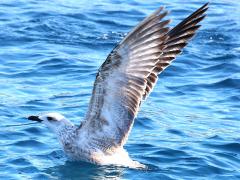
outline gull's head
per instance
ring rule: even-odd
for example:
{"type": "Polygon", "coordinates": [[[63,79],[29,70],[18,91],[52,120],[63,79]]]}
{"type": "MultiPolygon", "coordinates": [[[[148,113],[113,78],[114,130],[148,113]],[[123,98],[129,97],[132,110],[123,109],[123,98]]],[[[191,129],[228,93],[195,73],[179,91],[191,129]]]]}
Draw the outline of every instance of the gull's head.
{"type": "Polygon", "coordinates": [[[73,124],[62,115],[58,113],[48,113],[43,115],[37,116],[29,116],[28,119],[32,121],[40,122],[44,124],[55,133],[59,133],[59,131],[67,126],[73,126],[73,124]]]}

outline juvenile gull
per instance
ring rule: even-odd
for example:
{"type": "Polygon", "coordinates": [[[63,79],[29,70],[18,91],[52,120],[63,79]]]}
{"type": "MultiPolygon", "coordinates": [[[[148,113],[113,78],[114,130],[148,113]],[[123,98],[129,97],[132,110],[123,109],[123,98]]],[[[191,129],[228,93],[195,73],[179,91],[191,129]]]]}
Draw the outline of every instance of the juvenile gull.
{"type": "Polygon", "coordinates": [[[78,126],[74,125],[67,119],[59,113],[50,113],[40,116],[32,116],[28,117],[29,120],[41,122],[51,129],[57,136],[65,152],[70,159],[76,160],[80,160],[103,165],[111,164],[128,166],[133,167],[144,167],[140,163],[133,161],[123,147],[126,142],[132,127],[142,101],[146,99],[157,82],[158,76],[175,58],[182,50],[186,46],[188,41],[193,37],[199,27],[198,23],[203,20],[206,15],[204,14],[208,8],[208,2],[172,29],[167,27],[171,20],[162,20],[169,13],[161,7],[141,22],[114,48],[105,61],[100,67],[96,77],[88,110],[82,123],[78,126]]]}

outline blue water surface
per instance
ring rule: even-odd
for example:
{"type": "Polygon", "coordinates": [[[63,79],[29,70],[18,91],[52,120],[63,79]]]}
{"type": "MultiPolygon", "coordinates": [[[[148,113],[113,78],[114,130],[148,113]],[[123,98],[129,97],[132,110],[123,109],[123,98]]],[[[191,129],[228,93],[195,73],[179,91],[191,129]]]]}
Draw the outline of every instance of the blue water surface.
{"type": "Polygon", "coordinates": [[[27,122],[26,117],[37,113],[55,111],[60,112],[76,124],[79,124],[87,108],[91,93],[93,83],[98,68],[115,45],[140,21],[161,5],[172,11],[169,17],[173,19],[173,26],[207,1],[187,0],[180,1],[176,0],[167,1],[153,0],[146,1],[140,0],[78,0],[0,0],[0,7],[0,175],[0,179],[62,179],[66,180],[75,179],[173,179],[240,179],[240,81],[240,1],[234,0],[221,0],[211,1],[208,17],[202,22],[202,28],[176,61],[159,76],[159,81],[150,97],[143,104],[128,141],[125,147],[133,159],[140,161],[148,166],[148,170],[139,170],[122,167],[92,165],[87,163],[68,161],[55,137],[47,128],[40,124],[20,125],[27,122]]]}

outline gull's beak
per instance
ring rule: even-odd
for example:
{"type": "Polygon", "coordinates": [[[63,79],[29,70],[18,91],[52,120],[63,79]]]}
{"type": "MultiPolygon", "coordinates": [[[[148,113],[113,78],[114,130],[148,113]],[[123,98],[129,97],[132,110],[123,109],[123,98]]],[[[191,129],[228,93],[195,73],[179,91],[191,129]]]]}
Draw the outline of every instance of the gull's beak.
{"type": "Polygon", "coordinates": [[[28,119],[29,120],[33,121],[42,122],[44,120],[39,119],[39,116],[29,116],[28,119]]]}

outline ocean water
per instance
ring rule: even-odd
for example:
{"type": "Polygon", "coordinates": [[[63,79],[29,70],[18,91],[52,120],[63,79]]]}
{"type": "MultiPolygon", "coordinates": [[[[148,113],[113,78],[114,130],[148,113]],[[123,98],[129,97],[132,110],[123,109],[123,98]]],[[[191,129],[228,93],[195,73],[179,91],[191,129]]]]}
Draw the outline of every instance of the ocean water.
{"type": "Polygon", "coordinates": [[[232,0],[211,1],[208,17],[201,23],[202,27],[198,33],[172,65],[160,74],[158,83],[148,100],[143,103],[128,141],[125,147],[133,159],[147,165],[149,169],[143,170],[131,169],[126,167],[104,166],[98,166],[81,162],[70,162],[65,156],[53,134],[41,124],[34,124],[24,125],[27,121],[26,116],[35,114],[54,111],[61,112],[75,124],[79,124],[87,108],[96,72],[114,46],[140,21],[161,5],[171,10],[172,26],[177,23],[206,2],[193,0],[173,1],[113,0],[78,1],[72,0],[0,0],[0,7],[0,176],[1,180],[16,179],[61,179],[65,180],[82,179],[152,179],[240,179],[240,67],[240,1],[232,0]]]}

